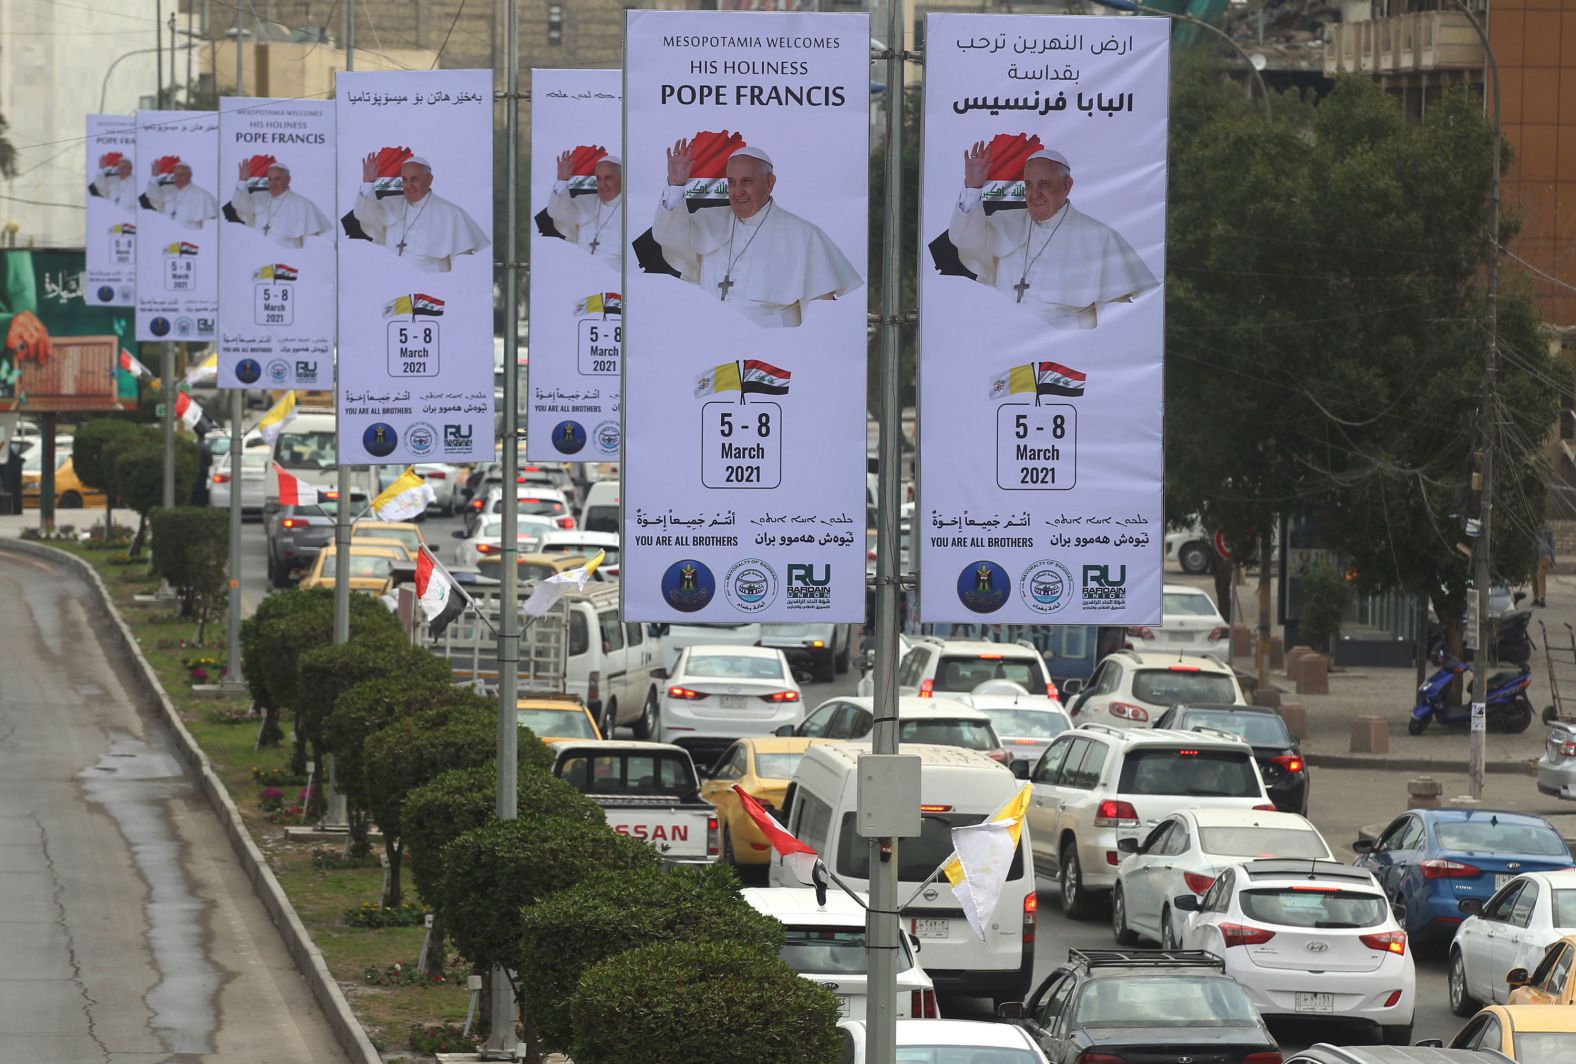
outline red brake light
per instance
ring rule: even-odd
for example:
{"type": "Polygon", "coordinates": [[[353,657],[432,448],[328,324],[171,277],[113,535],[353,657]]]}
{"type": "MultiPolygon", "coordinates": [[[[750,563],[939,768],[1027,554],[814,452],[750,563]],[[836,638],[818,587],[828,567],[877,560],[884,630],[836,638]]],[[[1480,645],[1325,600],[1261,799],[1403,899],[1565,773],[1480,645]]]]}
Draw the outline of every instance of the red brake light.
{"type": "Polygon", "coordinates": [[[1295,755],[1279,755],[1270,758],[1271,763],[1275,764],[1286,773],[1291,774],[1302,772],[1305,766],[1303,759],[1295,755]]]}
{"type": "Polygon", "coordinates": [[[919,808],[922,813],[928,812],[933,813],[949,812],[953,807],[949,804],[922,804],[919,808]]]}
{"type": "Polygon", "coordinates": [[[934,685],[934,678],[927,678],[920,682],[918,693],[918,697],[925,698],[933,697],[934,685]]]}
{"type": "Polygon", "coordinates": [[[1422,861],[1418,866],[1425,879],[1457,878],[1474,877],[1480,875],[1482,871],[1478,867],[1446,859],[1436,859],[1422,861]]]}
{"type": "Polygon", "coordinates": [[[682,700],[698,700],[706,698],[707,694],[680,686],[673,686],[668,689],[667,693],[669,697],[682,700]]]}
{"type": "Polygon", "coordinates": [[[1360,943],[1374,950],[1393,953],[1400,955],[1405,953],[1406,945],[1406,935],[1404,931],[1397,930],[1359,936],[1360,943]]]}
{"type": "Polygon", "coordinates": [[[282,528],[289,529],[306,526],[309,523],[304,520],[295,518],[283,518],[280,523],[282,528]]]}
{"type": "Polygon", "coordinates": [[[796,691],[789,691],[785,690],[760,696],[765,700],[774,703],[790,703],[799,701],[801,695],[796,691]]]}
{"type": "Polygon", "coordinates": [[[1097,827],[1114,827],[1124,821],[1131,822],[1137,822],[1139,818],[1135,808],[1131,803],[1124,801],[1108,799],[1101,801],[1097,808],[1093,824],[1097,827]]]}
{"type": "Polygon", "coordinates": [[[1053,681],[1048,680],[1045,685],[1046,696],[1053,699],[1059,699],[1059,690],[1053,681]]]}
{"type": "Polygon", "coordinates": [[[720,851],[718,843],[719,822],[717,817],[713,816],[708,818],[707,836],[708,856],[715,857],[719,855],[720,851]]]}
{"type": "Polygon", "coordinates": [[[594,670],[589,673],[588,680],[587,698],[588,702],[595,702],[600,701],[600,691],[599,687],[600,679],[600,670],[594,670]]]}
{"type": "Polygon", "coordinates": [[[1275,933],[1264,929],[1233,923],[1223,923],[1219,926],[1226,948],[1266,943],[1275,937],[1275,933]]]}
{"type": "Polygon", "coordinates": [[[482,510],[484,504],[484,500],[477,498],[473,498],[469,504],[470,509],[478,511],[482,510]]]}
{"type": "Polygon", "coordinates": [[[1003,749],[996,749],[988,752],[987,756],[1001,764],[1009,767],[1012,759],[1008,752],[1003,749]]]}
{"type": "Polygon", "coordinates": [[[1172,665],[1168,667],[1168,671],[1194,673],[1200,672],[1199,667],[1187,665],[1172,665]]]}
{"type": "Polygon", "coordinates": [[[1391,992],[1384,1001],[1383,1007],[1389,1008],[1395,1006],[1400,1000],[1402,996],[1402,990],[1396,989],[1391,992]]]}
{"type": "Polygon", "coordinates": [[[1213,884],[1215,877],[1188,872],[1185,872],[1183,876],[1187,888],[1196,895],[1201,896],[1207,892],[1213,884]]]}
{"type": "Polygon", "coordinates": [[[563,529],[573,529],[577,526],[573,517],[565,515],[557,518],[557,526],[563,529]]]}
{"type": "Polygon", "coordinates": [[[428,479],[439,480],[446,480],[446,472],[439,470],[428,471],[426,475],[428,479]]]}
{"type": "Polygon", "coordinates": [[[1142,639],[1151,640],[1155,637],[1152,629],[1147,626],[1128,626],[1127,633],[1129,637],[1136,637],[1142,639]]]}
{"type": "Polygon", "coordinates": [[[231,478],[229,474],[216,472],[212,476],[212,480],[214,484],[221,484],[228,483],[231,478]]]}
{"type": "Polygon", "coordinates": [[[481,543],[476,545],[476,550],[478,554],[485,555],[492,555],[501,553],[502,546],[488,543],[481,543]]]}
{"type": "Polygon", "coordinates": [[[1281,1053],[1277,1051],[1262,1051],[1249,1054],[1243,1058],[1242,1064],[1283,1064],[1283,1058],[1281,1053]]]}
{"type": "Polygon", "coordinates": [[[1075,1060],[1075,1064],[1126,1064],[1125,1058],[1111,1054],[1089,1050],[1081,1053],[1075,1060]]]}
{"type": "Polygon", "coordinates": [[[1037,919],[1037,894],[1031,890],[1024,898],[1022,907],[1023,913],[1023,942],[1027,944],[1035,942],[1037,919]]]}
{"type": "Polygon", "coordinates": [[[1149,721],[1149,714],[1143,707],[1120,701],[1113,701],[1108,704],[1108,709],[1113,717],[1132,721],[1136,723],[1141,723],[1149,721]]]}
{"type": "Polygon", "coordinates": [[[1182,757],[1196,757],[1199,752],[1197,749],[1180,749],[1176,751],[1177,756],[1182,757]]]}
{"type": "Polygon", "coordinates": [[[990,653],[980,653],[977,657],[981,660],[1002,660],[1002,655],[999,653],[990,653]]]}
{"type": "Polygon", "coordinates": [[[1560,747],[1560,752],[1563,756],[1572,757],[1576,757],[1576,741],[1564,741],[1560,747]]]}
{"type": "Polygon", "coordinates": [[[1267,811],[1271,812],[1278,811],[1276,806],[1272,803],[1264,803],[1253,806],[1252,809],[1256,811],[1267,811]]]}
{"type": "Polygon", "coordinates": [[[1222,626],[1217,626],[1211,629],[1207,637],[1207,641],[1213,642],[1225,638],[1229,635],[1229,629],[1222,626]]]}
{"type": "Polygon", "coordinates": [[[910,1019],[934,1019],[938,1016],[935,993],[933,989],[911,991],[911,1008],[910,1019]]]}
{"type": "Polygon", "coordinates": [[[327,490],[322,492],[323,498],[330,501],[337,501],[339,497],[337,490],[327,490]]]}

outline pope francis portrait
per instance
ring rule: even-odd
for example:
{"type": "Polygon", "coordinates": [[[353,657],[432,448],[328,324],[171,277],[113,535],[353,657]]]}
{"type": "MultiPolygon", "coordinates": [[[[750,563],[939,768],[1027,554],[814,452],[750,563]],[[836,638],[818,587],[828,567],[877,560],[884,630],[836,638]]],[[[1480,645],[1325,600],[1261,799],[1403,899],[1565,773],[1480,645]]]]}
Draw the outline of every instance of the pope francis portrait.
{"type": "Polygon", "coordinates": [[[207,221],[217,220],[218,214],[217,201],[211,193],[193,183],[193,171],[191,166],[183,161],[176,161],[172,170],[170,184],[161,184],[159,180],[159,161],[153,164],[154,177],[145,188],[143,199],[146,207],[166,216],[187,229],[200,230],[207,221]]]}
{"type": "Polygon", "coordinates": [[[473,254],[488,246],[491,240],[461,207],[432,193],[434,177],[431,165],[424,157],[410,156],[400,167],[402,193],[379,200],[373,190],[379,175],[376,152],[364,158],[362,180],[353,209],[354,216],[370,239],[426,273],[450,273],[455,256],[473,254]]]}
{"type": "Polygon", "coordinates": [[[991,162],[989,146],[980,141],[964,153],[964,187],[954,207],[948,233],[962,263],[983,284],[992,286],[1012,303],[1032,311],[1050,327],[1061,329],[1095,329],[1101,305],[1129,301],[1159,283],[1132,247],[1116,230],[1078,210],[1069,199],[1073,184],[1071,164],[1059,151],[1037,150],[1025,160],[1022,176],[1026,209],[987,212],[981,198],[991,162]]]}
{"type": "Polygon", "coordinates": [[[701,292],[763,327],[797,327],[812,301],[837,298],[860,287],[863,280],[837,246],[821,229],[783,207],[773,195],[777,181],[771,158],[762,149],[749,145],[733,151],[726,163],[729,205],[689,211],[683,197],[692,171],[691,142],[681,139],[667,153],[667,185],[656,210],[652,233],[668,263],[679,270],[682,280],[698,285],[701,292]]]}
{"type": "Polygon", "coordinates": [[[100,168],[90,183],[90,194],[103,198],[127,214],[133,213],[137,205],[137,194],[133,177],[133,168],[131,160],[118,153],[112,153],[100,158],[100,168]]]}
{"type": "Polygon", "coordinates": [[[256,230],[266,238],[285,248],[301,248],[305,237],[324,235],[332,237],[332,223],[312,202],[290,188],[291,172],[288,166],[277,161],[269,165],[266,173],[267,187],[255,190],[249,188],[250,167],[245,161],[240,164],[239,180],[228,204],[239,222],[256,230]]]}
{"type": "Polygon", "coordinates": [[[620,157],[607,155],[594,164],[595,194],[572,197],[570,187],[573,171],[570,150],[557,156],[555,179],[547,205],[547,213],[560,235],[615,272],[620,272],[622,261],[622,170],[620,157]]]}

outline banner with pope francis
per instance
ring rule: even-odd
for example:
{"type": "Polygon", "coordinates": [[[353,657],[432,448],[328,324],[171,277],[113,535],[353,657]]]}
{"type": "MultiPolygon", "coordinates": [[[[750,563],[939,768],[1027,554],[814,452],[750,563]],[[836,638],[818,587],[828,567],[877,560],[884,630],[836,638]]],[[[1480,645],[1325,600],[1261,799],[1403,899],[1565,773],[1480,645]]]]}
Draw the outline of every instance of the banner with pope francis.
{"type": "Polygon", "coordinates": [[[1088,16],[927,15],[920,238],[919,495],[916,518],[920,568],[919,614],[925,622],[1146,624],[1160,621],[1163,548],[1162,382],[1169,47],[1169,21],[1088,16]]]}
{"type": "Polygon", "coordinates": [[[211,342],[217,337],[219,212],[215,190],[219,188],[216,112],[170,111],[137,111],[134,157],[139,168],[135,214],[136,294],[136,338],[140,341],[182,341],[211,342]]]}
{"type": "Polygon", "coordinates": [[[622,72],[602,69],[536,69],[531,74],[531,199],[532,207],[530,293],[531,353],[527,411],[527,458],[536,461],[617,461],[621,453],[620,396],[623,336],[621,271],[623,255],[622,72]]]}
{"type": "Polygon", "coordinates": [[[334,105],[332,101],[221,97],[219,171],[226,179],[219,197],[221,222],[218,386],[273,389],[326,390],[333,388],[336,279],[334,205],[335,190],[334,105]]]}
{"type": "Polygon", "coordinates": [[[136,286],[136,232],[139,190],[135,151],[136,131],[134,118],[128,116],[87,114],[86,245],[85,299],[90,306],[134,307],[136,286]]]}
{"type": "Polygon", "coordinates": [[[381,464],[489,459],[493,456],[492,75],[487,69],[340,73],[336,76],[337,198],[333,216],[338,235],[338,447],[342,462],[381,464]]]}
{"type": "Polygon", "coordinates": [[[624,463],[622,588],[626,618],[651,622],[859,621],[864,618],[866,554],[866,343],[869,120],[869,17],[863,14],[631,11],[627,12],[624,93],[624,463]]]}

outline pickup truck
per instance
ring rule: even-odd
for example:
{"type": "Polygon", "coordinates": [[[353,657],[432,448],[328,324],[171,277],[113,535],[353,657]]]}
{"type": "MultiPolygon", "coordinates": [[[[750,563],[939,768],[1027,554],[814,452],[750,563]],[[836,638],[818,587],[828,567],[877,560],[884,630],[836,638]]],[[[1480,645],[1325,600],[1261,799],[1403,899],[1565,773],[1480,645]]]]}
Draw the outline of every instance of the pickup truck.
{"type": "Polygon", "coordinates": [[[719,827],[715,808],[699,796],[699,779],[689,754],[679,746],[661,743],[617,740],[587,741],[558,743],[552,773],[575,786],[601,807],[609,825],[620,834],[642,839],[657,847],[666,863],[685,864],[715,863],[719,854],[719,827]]]}

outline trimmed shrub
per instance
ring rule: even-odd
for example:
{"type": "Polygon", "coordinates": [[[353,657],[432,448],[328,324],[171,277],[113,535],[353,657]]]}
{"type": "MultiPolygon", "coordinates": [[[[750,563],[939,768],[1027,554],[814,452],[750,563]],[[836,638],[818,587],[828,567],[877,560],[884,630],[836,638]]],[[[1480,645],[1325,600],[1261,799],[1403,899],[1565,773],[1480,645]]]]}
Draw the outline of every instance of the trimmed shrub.
{"type": "Polygon", "coordinates": [[[572,1056],[577,1064],[621,1064],[651,1058],[652,1047],[660,1046],[663,1059],[699,1064],[733,1064],[745,1060],[769,1061],[773,1064],[839,1064],[838,1002],[833,992],[796,974],[777,957],[763,957],[760,950],[731,943],[665,942],[642,947],[605,959],[585,972],[570,1002],[574,1033],[572,1056]]]}
{"type": "MultiPolygon", "coordinates": [[[[163,445],[161,431],[144,426],[123,439],[117,439],[113,448],[106,451],[102,459],[109,468],[109,477],[121,502],[139,514],[139,524],[128,554],[138,556],[146,534],[148,517],[163,502],[163,445]]],[[[178,435],[174,438],[174,497],[179,503],[189,500],[196,482],[199,466],[198,446],[191,439],[178,435]]]]}
{"type": "Polygon", "coordinates": [[[198,507],[176,507],[169,510],[158,510],[151,517],[152,540],[151,561],[153,570],[173,587],[180,597],[182,616],[196,616],[198,623],[196,643],[202,645],[205,626],[225,599],[228,588],[228,515],[225,511],[198,507]]]}
{"type": "Polygon", "coordinates": [[[273,671],[264,665],[269,659],[263,628],[269,623],[299,613],[327,610],[331,631],[332,615],[332,593],[325,589],[310,590],[290,589],[271,593],[264,597],[253,614],[242,621],[240,636],[244,676],[255,706],[265,713],[265,722],[259,738],[260,745],[267,746],[277,745],[284,737],[279,722],[280,711],[286,704],[281,695],[273,690],[268,683],[273,671]]]}

